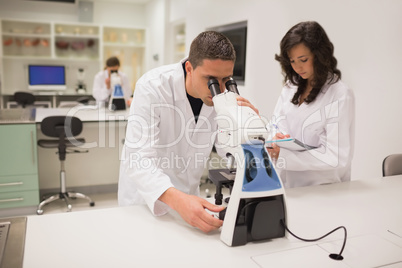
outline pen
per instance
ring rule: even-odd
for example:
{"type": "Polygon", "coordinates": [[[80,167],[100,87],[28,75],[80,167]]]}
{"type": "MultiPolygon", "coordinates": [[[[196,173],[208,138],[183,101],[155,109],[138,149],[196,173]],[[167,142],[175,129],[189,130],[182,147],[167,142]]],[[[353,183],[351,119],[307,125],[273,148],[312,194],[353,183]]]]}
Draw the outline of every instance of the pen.
{"type": "Polygon", "coordinates": [[[276,124],[272,124],[274,127],[276,131],[277,132],[278,132],[282,134],[283,134],[280,130],[278,126],[276,124]]]}
{"type": "MultiPolygon", "coordinates": [[[[272,125],[275,129],[276,133],[280,133],[284,135],[280,130],[278,126],[274,123],[272,125]]],[[[273,147],[271,146],[266,147],[269,149],[273,149],[273,147]]]]}

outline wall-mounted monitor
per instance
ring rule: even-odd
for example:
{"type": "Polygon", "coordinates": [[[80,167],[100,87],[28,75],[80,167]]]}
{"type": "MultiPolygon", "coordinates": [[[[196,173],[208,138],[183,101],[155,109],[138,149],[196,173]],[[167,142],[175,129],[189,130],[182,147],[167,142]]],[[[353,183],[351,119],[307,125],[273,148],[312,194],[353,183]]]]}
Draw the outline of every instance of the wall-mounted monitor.
{"type": "Polygon", "coordinates": [[[236,52],[236,60],[233,73],[233,78],[236,80],[237,84],[244,84],[245,80],[246,60],[247,33],[247,21],[243,21],[235,23],[211,28],[208,30],[213,30],[221,33],[225,35],[232,43],[236,52]]]}
{"type": "Polygon", "coordinates": [[[33,90],[66,90],[66,77],[65,66],[61,65],[28,65],[28,89],[33,90]]]}

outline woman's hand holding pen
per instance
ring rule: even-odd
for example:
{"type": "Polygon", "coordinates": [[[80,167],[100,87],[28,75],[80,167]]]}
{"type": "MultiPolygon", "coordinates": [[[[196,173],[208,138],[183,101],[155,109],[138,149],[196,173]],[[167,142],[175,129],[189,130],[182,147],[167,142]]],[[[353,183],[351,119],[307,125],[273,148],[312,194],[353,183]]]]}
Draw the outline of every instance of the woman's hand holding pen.
{"type": "MultiPolygon", "coordinates": [[[[278,159],[280,151],[280,147],[274,142],[272,143],[272,147],[267,147],[268,152],[270,155],[272,160],[276,161],[278,159]]],[[[291,135],[287,134],[286,135],[280,132],[278,132],[273,138],[273,140],[277,140],[289,138],[290,136],[291,135]]]]}
{"type": "Polygon", "coordinates": [[[276,134],[273,140],[277,140],[290,138],[290,135],[289,134],[277,133],[276,134]]]}

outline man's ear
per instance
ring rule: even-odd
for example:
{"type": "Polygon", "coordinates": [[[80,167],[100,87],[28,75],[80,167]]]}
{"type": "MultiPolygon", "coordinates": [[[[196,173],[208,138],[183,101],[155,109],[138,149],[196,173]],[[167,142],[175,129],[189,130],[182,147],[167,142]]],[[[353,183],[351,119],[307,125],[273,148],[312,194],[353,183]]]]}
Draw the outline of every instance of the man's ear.
{"type": "Polygon", "coordinates": [[[187,74],[192,74],[193,69],[194,70],[191,63],[188,61],[186,61],[185,65],[185,69],[187,74]]]}

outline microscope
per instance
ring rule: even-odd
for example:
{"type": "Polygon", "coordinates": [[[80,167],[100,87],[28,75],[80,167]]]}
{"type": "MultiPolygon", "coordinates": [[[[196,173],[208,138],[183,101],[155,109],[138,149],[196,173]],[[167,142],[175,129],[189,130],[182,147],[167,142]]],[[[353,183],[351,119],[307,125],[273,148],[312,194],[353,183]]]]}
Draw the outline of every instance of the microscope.
{"type": "Polygon", "coordinates": [[[121,78],[118,73],[117,70],[112,70],[110,76],[110,83],[112,91],[109,102],[109,110],[113,111],[120,110],[125,110],[126,108],[126,104],[122,87],[122,83],[121,78]]]}
{"type": "Polygon", "coordinates": [[[79,68],[77,74],[77,78],[78,82],[76,88],[76,92],[80,94],[84,94],[86,91],[85,76],[85,72],[84,68],[79,68]]]}
{"type": "Polygon", "coordinates": [[[256,112],[247,106],[238,106],[236,98],[239,93],[236,82],[232,79],[228,80],[225,84],[227,90],[221,94],[219,83],[216,79],[212,78],[207,83],[213,98],[214,108],[217,114],[215,119],[218,125],[217,142],[218,149],[223,150],[228,158],[228,169],[209,170],[209,179],[217,186],[217,191],[215,203],[218,205],[222,204],[221,187],[226,185],[231,191],[228,204],[225,210],[219,213],[219,218],[223,220],[220,239],[229,246],[236,246],[243,245],[248,242],[266,240],[285,236],[285,228],[281,221],[285,223],[287,218],[286,214],[285,195],[284,188],[267,151],[265,147],[265,140],[268,136],[268,132],[264,123],[256,112]]]}

